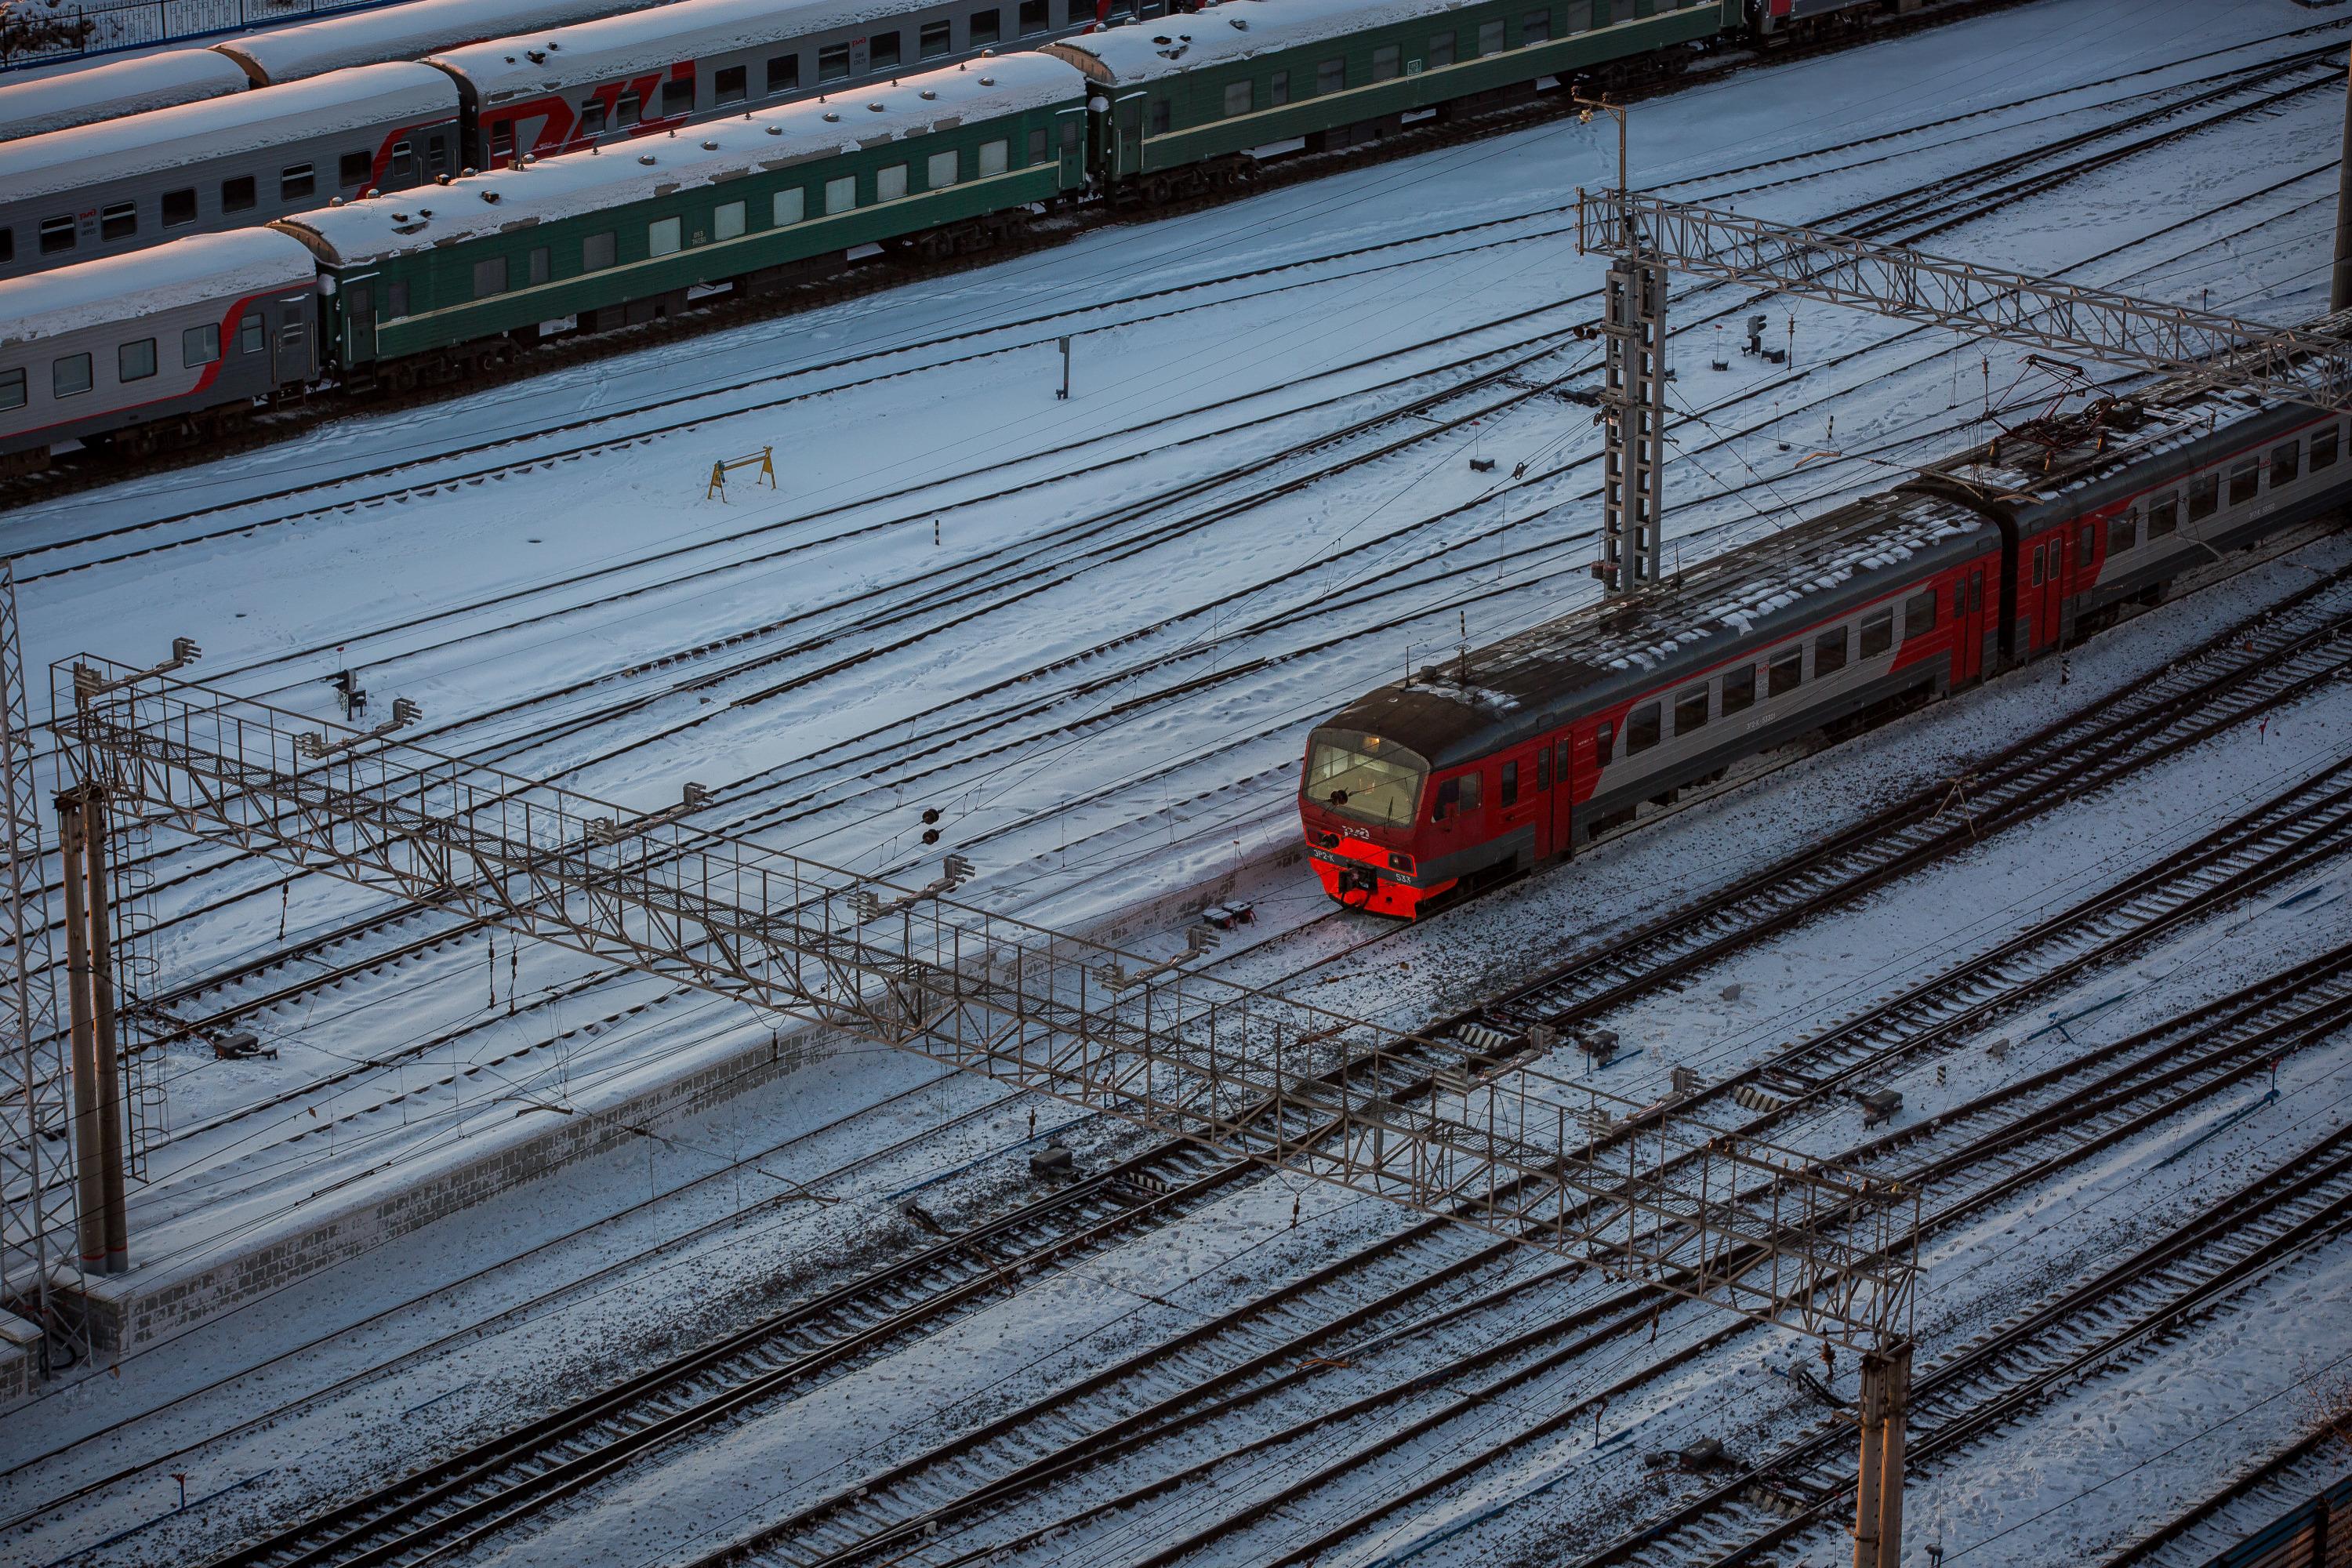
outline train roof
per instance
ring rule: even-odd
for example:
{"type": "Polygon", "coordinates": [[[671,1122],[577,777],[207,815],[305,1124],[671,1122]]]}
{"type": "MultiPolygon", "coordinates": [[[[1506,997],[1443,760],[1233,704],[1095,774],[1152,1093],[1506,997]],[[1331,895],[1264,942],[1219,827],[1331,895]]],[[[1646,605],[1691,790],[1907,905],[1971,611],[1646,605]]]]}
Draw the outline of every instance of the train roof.
{"type": "Polygon", "coordinates": [[[1212,64],[1298,47],[1456,9],[1468,0],[1217,0],[1198,13],[1126,23],[1044,47],[1071,60],[1095,79],[1118,85],[1146,82],[1212,64]]]}
{"type": "Polygon", "coordinates": [[[291,136],[310,137],[401,122],[426,123],[454,116],[456,92],[446,76],[424,65],[393,62],[284,86],[246,92],[0,144],[0,198],[16,201],[112,184],[209,160],[281,148],[291,136]]]}
{"type": "Polygon", "coordinates": [[[602,153],[577,153],[459,178],[450,183],[315,210],[281,220],[332,266],[366,262],[602,210],[658,195],[1038,108],[1078,102],[1084,79],[1057,61],[1025,53],[907,78],[890,86],[870,86],[829,102],[811,99],[688,128],[679,134],[621,141],[602,153]]]}
{"type": "Polygon", "coordinates": [[[52,339],[86,328],[153,316],[191,306],[289,289],[310,289],[316,286],[315,264],[304,247],[289,237],[264,227],[193,236],[164,245],[0,281],[0,348],[52,339]]]}
{"type": "Polygon", "coordinates": [[[900,0],[678,0],[657,10],[607,16],[435,52],[434,62],[471,83],[482,106],[561,91],[579,83],[665,70],[674,64],[764,46],[786,38],[905,16],[911,8],[900,0]]]}
{"type": "Polygon", "coordinates": [[[1767,643],[1915,580],[1927,570],[1982,552],[1997,526],[1976,511],[1941,495],[1902,489],[1864,498],[1759,541],[1709,557],[1654,591],[1586,607],[1471,653],[1466,680],[1453,661],[1407,685],[1385,685],[1326,721],[1328,726],[1378,734],[1410,747],[1441,767],[1555,726],[1568,711],[1623,700],[1709,668],[1741,644],[1767,643]]]}
{"type": "Polygon", "coordinates": [[[413,60],[485,39],[499,38],[530,28],[552,26],[652,7],[662,0],[404,0],[362,13],[325,18],[226,41],[214,47],[222,54],[240,62],[257,81],[282,84],[358,66],[393,60],[413,60]]]}
{"type": "Polygon", "coordinates": [[[10,141],[239,92],[249,87],[248,78],[236,63],[208,48],[188,48],[91,66],[83,69],[0,84],[0,141],[10,141]]]}

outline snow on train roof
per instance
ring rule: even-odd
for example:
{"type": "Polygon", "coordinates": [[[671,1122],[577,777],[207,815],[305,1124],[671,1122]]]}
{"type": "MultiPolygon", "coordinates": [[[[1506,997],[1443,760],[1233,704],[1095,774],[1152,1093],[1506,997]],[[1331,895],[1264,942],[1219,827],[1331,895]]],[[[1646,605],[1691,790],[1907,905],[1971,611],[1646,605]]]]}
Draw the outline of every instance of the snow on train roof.
{"type": "Polygon", "coordinates": [[[457,179],[451,183],[308,212],[283,221],[316,237],[331,262],[357,263],[601,210],[741,175],[1029,110],[1077,102],[1085,88],[1081,78],[1063,63],[1032,54],[1020,54],[907,78],[831,100],[803,100],[688,129],[681,134],[619,141],[600,153],[579,153],[457,179]]]}
{"type": "Polygon", "coordinates": [[[1085,66],[1080,55],[1097,60],[1116,85],[1147,81],[1211,63],[1293,48],[1455,9],[1468,0],[1217,0],[1197,14],[1168,16],[1066,39],[1046,47],[1085,66]]]}
{"type": "Polygon", "coordinates": [[[282,289],[309,290],[316,286],[315,262],[298,240],[268,228],[251,228],[190,237],[167,244],[0,282],[0,347],[52,339],[89,327],[144,318],[208,301],[225,301],[282,289]]]}
{"type": "Polygon", "coordinates": [[[0,200],[16,201],[123,182],[209,159],[274,150],[287,142],[290,125],[307,136],[398,123],[422,123],[455,116],[456,94],[446,77],[425,65],[394,62],[281,87],[268,88],[0,144],[0,200]]]}
{"type": "Polygon", "coordinates": [[[392,60],[412,60],[481,40],[500,38],[530,28],[560,26],[655,6],[663,0],[405,0],[362,13],[328,18],[227,41],[215,47],[220,53],[243,62],[257,79],[280,85],[335,70],[392,60]]]}
{"type": "Polygon", "coordinates": [[[563,27],[543,28],[434,54],[435,62],[471,81],[485,105],[564,89],[572,84],[667,68],[671,64],[766,46],[779,40],[905,16],[909,8],[902,0],[801,0],[791,5],[771,0],[679,0],[653,12],[607,16],[563,27]]]}
{"type": "Polygon", "coordinates": [[[244,91],[250,81],[238,64],[210,49],[188,47],[0,86],[0,141],[9,141],[244,91]]]}

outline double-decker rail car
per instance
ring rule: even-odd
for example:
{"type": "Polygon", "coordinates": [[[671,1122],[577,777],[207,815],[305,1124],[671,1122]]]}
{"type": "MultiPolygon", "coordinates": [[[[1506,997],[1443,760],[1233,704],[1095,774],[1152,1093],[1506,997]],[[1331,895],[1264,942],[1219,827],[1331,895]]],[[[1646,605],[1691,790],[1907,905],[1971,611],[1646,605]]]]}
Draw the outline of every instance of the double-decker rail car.
{"type": "Polygon", "coordinates": [[[0,452],[37,452],[59,440],[110,441],[141,450],[164,431],[213,430],[234,414],[304,387],[317,377],[316,270],[308,251],[296,240],[271,228],[194,237],[187,242],[0,282],[0,452]]]}
{"type": "Polygon", "coordinates": [[[541,331],[613,326],[674,311],[700,291],[763,286],[812,268],[837,266],[850,248],[887,239],[966,243],[1083,185],[1084,82],[1042,55],[1019,55],[916,77],[833,102],[800,101],[606,153],[513,165],[415,194],[308,213],[280,226],[311,247],[323,280],[325,325],[337,370],[404,383],[426,366],[466,362],[541,331]]]}
{"type": "Polygon", "coordinates": [[[599,19],[440,52],[430,59],[458,82],[467,127],[469,163],[481,168],[501,167],[520,153],[545,156],[584,148],[614,132],[640,137],[803,96],[851,92],[867,84],[955,63],[1004,45],[1040,40],[1095,18],[1092,0],[937,0],[877,7],[873,0],[678,0],[658,10],[599,19]]]}
{"type": "Polygon", "coordinates": [[[1544,80],[1712,37],[1737,16],[1737,0],[1662,0],[1651,6],[1612,5],[1608,0],[1279,0],[1278,4],[1226,4],[1155,24],[1117,28],[1044,46],[1076,67],[1095,84],[1103,123],[1096,132],[1103,179],[1116,193],[1160,199],[1244,175],[1253,162],[1295,150],[1319,151],[1398,131],[1410,122],[1532,94],[1544,80]]]}
{"type": "Polygon", "coordinates": [[[2227,569],[2227,555],[2341,512],[2352,497],[2345,419],[2295,405],[2251,411],[2222,394],[2157,390],[2145,398],[2102,405],[2060,432],[1976,449],[1901,486],[1702,563],[1656,591],[1593,606],[1358,699],[1311,732],[1298,798],[1307,852],[1322,887],[1344,905],[1403,917],[1424,913],[1786,759],[2104,630],[2199,574],[2227,569]]]}
{"type": "Polygon", "coordinates": [[[368,67],[263,92],[241,93],[0,144],[0,279],[147,248],[190,235],[255,226],[372,188],[389,191],[421,183],[446,167],[457,142],[456,93],[446,75],[420,64],[398,63],[368,67]]]}

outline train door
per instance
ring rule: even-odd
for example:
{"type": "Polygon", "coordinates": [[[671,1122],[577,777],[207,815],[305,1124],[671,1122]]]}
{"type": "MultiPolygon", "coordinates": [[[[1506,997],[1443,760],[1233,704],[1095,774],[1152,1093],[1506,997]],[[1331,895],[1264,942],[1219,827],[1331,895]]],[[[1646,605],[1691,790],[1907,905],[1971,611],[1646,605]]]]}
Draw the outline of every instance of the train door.
{"type": "Polygon", "coordinates": [[[2036,586],[2032,636],[2033,652],[2057,647],[2063,639],[2064,613],[2074,575],[2071,529],[2061,529],[2045,535],[2033,548],[2032,582],[2036,586]]]}
{"type": "Polygon", "coordinates": [[[1086,184],[1085,111],[1080,109],[1062,111],[1056,121],[1055,133],[1058,139],[1059,153],[1058,184],[1064,191],[1077,190],[1086,184]]]}
{"type": "Polygon", "coordinates": [[[1137,93],[1118,100],[1114,112],[1116,124],[1110,165],[1113,174],[1121,176],[1142,172],[1142,119],[1145,95],[1137,93]]]}
{"type": "Polygon", "coordinates": [[[364,280],[347,282],[338,295],[342,331],[341,363],[346,368],[371,362],[375,357],[374,343],[375,322],[373,274],[363,275],[364,280]]]}
{"type": "Polygon", "coordinates": [[[1574,740],[1571,736],[1550,743],[1550,768],[1551,790],[1548,808],[1547,853],[1554,855],[1571,854],[1574,843],[1573,827],[1575,791],[1574,740]]]}
{"type": "Polygon", "coordinates": [[[1986,631],[1984,586],[1987,568],[1981,562],[1969,568],[1953,586],[1954,644],[1951,658],[1950,683],[1956,687],[1979,679],[1984,675],[1986,631]]]}

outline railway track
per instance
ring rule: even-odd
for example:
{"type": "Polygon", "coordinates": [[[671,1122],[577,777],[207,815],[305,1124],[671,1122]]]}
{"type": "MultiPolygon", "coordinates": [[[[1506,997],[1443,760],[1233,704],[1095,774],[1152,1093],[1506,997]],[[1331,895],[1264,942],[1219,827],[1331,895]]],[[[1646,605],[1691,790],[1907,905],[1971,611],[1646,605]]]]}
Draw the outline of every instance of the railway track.
{"type": "MultiPolygon", "coordinates": [[[[1571,1271],[1561,1264],[1506,1277],[1514,1244],[1488,1241],[1400,1286],[1385,1283],[1391,1267],[1460,1233],[1434,1220],[1318,1272],[1331,1316],[1299,1326],[1300,1300],[1243,1309],[881,1469],[844,1479],[831,1495],[769,1524],[751,1539],[699,1560],[695,1568],[845,1568],[854,1563],[949,1565],[1017,1559],[1021,1549],[1141,1507],[1186,1485],[1222,1486],[1221,1468],[1238,1454],[1265,1455],[1265,1469],[1287,1468],[1286,1448],[1322,1441],[1299,1456],[1316,1473],[1252,1502],[1145,1561],[1165,1562],[1230,1539],[1351,1470],[1370,1453],[1397,1447],[1486,1405],[1548,1409],[1529,1385],[1538,1376],[1655,1329],[1656,1297],[1636,1286],[1574,1302],[1528,1330],[1507,1313],[1539,1290],[1557,1295],[1571,1271]],[[1056,1484],[1095,1499],[1007,1539],[979,1528],[1056,1484]],[[1304,1418],[1271,1433],[1227,1432],[1214,1424],[1286,1397],[1304,1418]],[[1341,1370],[1385,1352],[1402,1366],[1388,1386],[1349,1399],[1341,1370]],[[1395,1428],[1373,1449],[1349,1446],[1348,1426],[1373,1413],[1397,1410],[1395,1428]],[[1129,1482],[1105,1500],[1100,1478],[1148,1470],[1156,1446],[1179,1457],[1180,1469],[1129,1482]],[[1221,1337],[1232,1363],[1183,1382],[1221,1337]],[[1466,1300],[1431,1300],[1447,1284],[1477,1288],[1466,1300]],[[1442,1335],[1501,1319],[1504,1333],[1442,1335]],[[1464,1379],[1493,1370],[1500,1378],[1465,1391],[1464,1379]],[[1413,1374],[1414,1364],[1444,1366],[1444,1379],[1413,1374]],[[1433,1381],[1456,1398],[1432,1397],[1433,1381]]],[[[2352,947],[2341,948],[2148,1030],[1992,1091],[1937,1119],[1883,1137],[1850,1157],[1944,1192],[1965,1181],[1965,1194],[1939,1201],[1929,1228],[1947,1228],[2168,1120],[2263,1070],[2273,1058],[2352,1026],[2352,947]]],[[[1280,1542],[1241,1543],[1250,1562],[1311,1563],[1379,1520],[1438,1493],[1590,1412],[1588,1397],[1530,1433],[1519,1425],[1339,1527],[1308,1537],[1295,1516],[1280,1542]]],[[[1616,1402],[1747,1331],[1735,1324],[1684,1343],[1594,1396],[1616,1402]]]]}
{"type": "Polygon", "coordinates": [[[2342,1435],[2324,1426],[2233,1478],[2179,1513],[2103,1560],[2100,1568],[2207,1568],[2231,1548],[2341,1482],[2352,1467],[2342,1435]]]}

